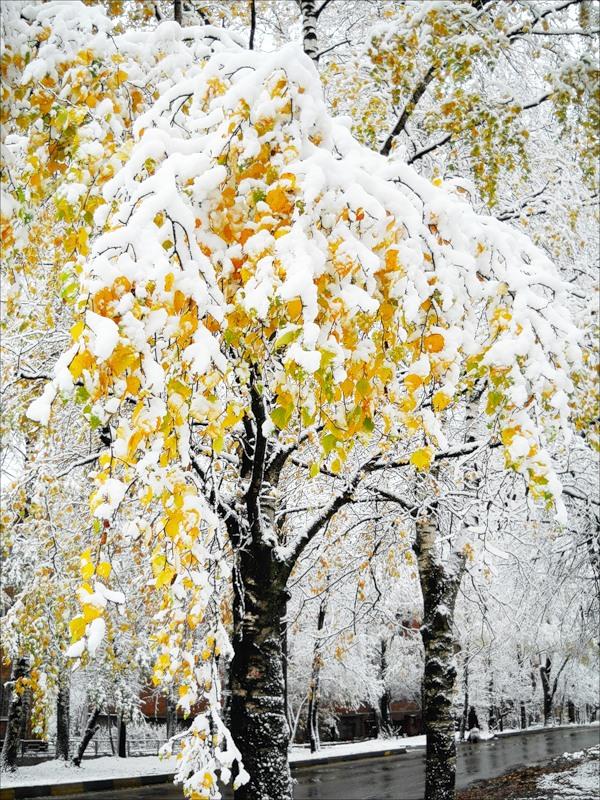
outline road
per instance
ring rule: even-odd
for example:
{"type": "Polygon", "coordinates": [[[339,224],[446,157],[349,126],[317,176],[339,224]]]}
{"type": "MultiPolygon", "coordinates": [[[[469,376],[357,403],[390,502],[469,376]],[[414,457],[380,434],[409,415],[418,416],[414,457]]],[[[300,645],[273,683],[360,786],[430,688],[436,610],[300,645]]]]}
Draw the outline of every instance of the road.
{"type": "MultiPolygon", "coordinates": [[[[295,771],[297,782],[294,792],[294,800],[422,800],[424,780],[424,749],[410,751],[404,755],[373,759],[367,759],[295,771]]],[[[600,731],[598,727],[581,729],[561,729],[502,737],[485,742],[459,745],[457,785],[460,789],[480,779],[496,777],[518,766],[544,762],[564,752],[573,752],[599,744],[600,731]]],[[[165,784],[137,789],[89,793],[85,795],[70,795],[71,800],[183,800],[181,788],[165,784]]]]}

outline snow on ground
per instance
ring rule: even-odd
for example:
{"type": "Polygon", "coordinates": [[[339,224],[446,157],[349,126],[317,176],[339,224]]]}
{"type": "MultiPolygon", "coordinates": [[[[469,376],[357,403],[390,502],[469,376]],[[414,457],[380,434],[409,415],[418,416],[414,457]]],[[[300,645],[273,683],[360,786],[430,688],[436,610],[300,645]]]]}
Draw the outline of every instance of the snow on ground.
{"type": "Polygon", "coordinates": [[[172,774],[175,769],[175,758],[160,759],[156,756],[145,756],[122,759],[111,756],[106,756],[101,758],[85,759],[79,768],[61,761],[52,760],[29,766],[23,766],[13,773],[2,773],[1,782],[2,788],[50,784],[79,783],[83,781],[163,774],[172,774]]]}
{"type": "Polygon", "coordinates": [[[581,800],[598,797],[598,791],[600,784],[600,747],[596,747],[587,751],[573,754],[564,753],[563,757],[577,758],[587,757],[592,759],[583,761],[571,770],[544,775],[539,779],[537,787],[542,793],[542,797],[560,798],[566,800],[573,798],[581,798],[581,800]]]}
{"type": "Polygon", "coordinates": [[[290,757],[291,764],[304,762],[325,757],[355,755],[377,751],[392,751],[409,747],[425,747],[425,735],[411,737],[387,739],[376,739],[365,741],[333,745],[328,745],[313,754],[305,748],[294,748],[290,757]]]}
{"type": "MultiPolygon", "coordinates": [[[[125,759],[108,756],[105,757],[85,759],[80,768],[54,760],[30,766],[19,767],[15,773],[2,773],[2,787],[30,786],[43,784],[78,783],[83,781],[160,774],[170,774],[175,771],[176,761],[175,757],[162,759],[156,756],[133,757],[125,759]]],[[[425,736],[418,736],[409,738],[381,739],[327,746],[313,754],[301,747],[294,748],[290,757],[290,763],[301,763],[318,758],[348,755],[378,751],[391,751],[408,747],[425,746],[425,736]]]]}
{"type": "MultiPolygon", "coordinates": [[[[176,758],[161,759],[156,756],[143,756],[124,759],[107,756],[105,757],[85,759],[80,768],[54,760],[30,766],[22,766],[14,773],[2,773],[2,787],[30,786],[44,784],[77,783],[84,781],[161,774],[172,774],[175,770],[176,758]]],[[[299,746],[293,748],[290,757],[290,764],[302,763],[325,757],[356,755],[378,751],[392,751],[425,746],[425,735],[404,738],[376,739],[358,742],[337,744],[325,744],[320,751],[311,754],[307,748],[299,746]]],[[[493,735],[481,732],[481,739],[492,738],[493,735]]],[[[564,797],[581,797],[585,796],[573,794],[564,797]]]]}

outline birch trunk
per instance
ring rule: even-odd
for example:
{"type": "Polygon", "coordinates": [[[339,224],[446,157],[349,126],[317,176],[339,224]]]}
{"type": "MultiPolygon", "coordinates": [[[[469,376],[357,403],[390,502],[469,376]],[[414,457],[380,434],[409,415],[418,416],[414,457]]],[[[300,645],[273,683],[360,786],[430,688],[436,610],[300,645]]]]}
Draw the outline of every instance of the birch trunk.
{"type": "Polygon", "coordinates": [[[302,17],[303,48],[305,53],[317,64],[319,59],[319,53],[317,31],[317,21],[318,17],[316,0],[300,0],[300,5],[302,17]]]}
{"type": "Polygon", "coordinates": [[[454,796],[456,768],[456,751],[453,709],[453,695],[456,677],[455,658],[455,643],[452,626],[455,601],[464,568],[464,558],[456,555],[454,569],[447,569],[441,560],[437,551],[437,521],[435,515],[430,512],[417,520],[415,549],[417,554],[420,582],[423,596],[424,616],[421,631],[425,657],[422,689],[423,717],[426,739],[426,755],[425,800],[451,800],[454,796]]]}
{"type": "Polygon", "coordinates": [[[250,781],[235,791],[235,800],[292,800],[291,778],[288,761],[289,731],[285,707],[281,623],[286,613],[287,596],[286,585],[288,572],[274,560],[271,548],[255,543],[239,553],[234,583],[234,656],[230,666],[231,710],[230,730],[242,756],[244,766],[250,776],[250,781]]]}

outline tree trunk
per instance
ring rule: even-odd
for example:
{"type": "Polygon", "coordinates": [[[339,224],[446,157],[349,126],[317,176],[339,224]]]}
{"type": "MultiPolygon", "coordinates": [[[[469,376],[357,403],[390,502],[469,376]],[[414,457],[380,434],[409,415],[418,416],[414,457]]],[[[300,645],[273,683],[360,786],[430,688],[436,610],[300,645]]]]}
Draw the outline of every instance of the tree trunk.
{"type": "Polygon", "coordinates": [[[570,724],[574,724],[576,721],[575,706],[572,700],[569,700],[567,705],[568,713],[568,720],[570,724]]]}
{"type": "Polygon", "coordinates": [[[59,678],[56,702],[56,746],[55,757],[66,761],[69,759],[70,739],[70,689],[68,672],[63,671],[59,678]]]}
{"type": "Polygon", "coordinates": [[[315,752],[320,749],[320,740],[318,726],[318,715],[320,680],[320,672],[322,663],[320,634],[324,626],[327,603],[327,595],[325,594],[320,604],[317,622],[309,689],[308,722],[308,728],[311,752],[315,752]]]}
{"type": "Polygon", "coordinates": [[[172,689],[167,696],[166,723],[166,736],[168,740],[175,735],[177,728],[177,705],[175,699],[172,694],[172,689]]]}
{"type": "Polygon", "coordinates": [[[235,791],[235,800],[292,800],[291,778],[288,761],[289,729],[285,709],[282,657],[281,622],[286,613],[287,596],[286,585],[288,570],[274,560],[271,548],[255,543],[239,553],[234,575],[234,654],[230,669],[231,703],[231,733],[241,753],[244,766],[250,776],[249,782],[235,791]]]}
{"type": "Polygon", "coordinates": [[[543,709],[544,727],[549,726],[551,722],[553,701],[553,695],[550,680],[552,665],[551,659],[547,656],[544,664],[541,664],[539,669],[541,678],[543,693],[543,709]]]}
{"type": "Polygon", "coordinates": [[[468,648],[464,654],[463,661],[463,708],[460,725],[460,740],[464,742],[466,733],[469,729],[468,725],[469,709],[469,680],[468,657],[468,648]]]}
{"type": "Polygon", "coordinates": [[[25,656],[17,659],[13,669],[13,675],[8,687],[11,691],[5,734],[0,761],[0,769],[4,771],[15,771],[17,762],[18,750],[22,730],[26,722],[26,710],[25,695],[26,689],[22,686],[17,686],[17,681],[27,679],[30,672],[29,661],[25,656]]]}
{"type": "Polygon", "coordinates": [[[426,759],[425,800],[449,800],[454,797],[456,766],[456,751],[453,709],[453,696],[456,674],[454,661],[455,643],[452,628],[453,616],[456,597],[464,569],[464,557],[454,553],[454,570],[446,569],[437,551],[437,519],[432,511],[417,520],[415,549],[417,554],[420,582],[423,596],[424,616],[421,631],[425,656],[422,690],[423,716],[426,739],[426,759]]]}
{"type": "Polygon", "coordinates": [[[525,703],[521,699],[520,704],[520,725],[521,729],[527,729],[527,716],[525,703]]]}
{"type": "Polygon", "coordinates": [[[383,728],[387,730],[388,735],[392,728],[392,721],[390,709],[391,697],[389,689],[385,687],[385,682],[388,668],[387,655],[388,642],[382,638],[381,641],[380,668],[380,676],[384,689],[379,703],[381,724],[383,728]]]}
{"type": "Polygon", "coordinates": [[[317,64],[319,59],[319,53],[317,31],[317,5],[316,0],[301,0],[300,4],[302,19],[303,45],[304,52],[317,64]]]}
{"type": "Polygon", "coordinates": [[[117,755],[121,758],[127,758],[126,728],[126,721],[122,712],[118,715],[117,728],[117,755]]]}
{"type": "Polygon", "coordinates": [[[174,0],[174,21],[182,25],[183,18],[182,15],[183,10],[182,7],[182,0],[174,0]]]}
{"type": "MultiPolygon", "coordinates": [[[[96,706],[88,719],[85,731],[82,739],[79,745],[77,753],[73,760],[74,766],[80,766],[85,751],[89,743],[101,726],[97,722],[100,715],[100,708],[96,706]]],[[[110,724],[110,716],[109,718],[109,726],[110,724]]]]}

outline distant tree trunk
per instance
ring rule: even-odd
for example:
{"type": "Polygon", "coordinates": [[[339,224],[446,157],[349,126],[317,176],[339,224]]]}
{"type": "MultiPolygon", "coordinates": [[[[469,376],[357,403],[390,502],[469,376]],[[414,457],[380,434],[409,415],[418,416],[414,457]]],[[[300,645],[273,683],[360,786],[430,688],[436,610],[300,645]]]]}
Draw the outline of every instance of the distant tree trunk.
{"type": "Polygon", "coordinates": [[[320,672],[322,664],[321,647],[322,647],[320,634],[323,629],[325,621],[328,597],[326,592],[321,601],[318,614],[316,633],[313,654],[309,692],[308,717],[308,728],[311,752],[315,752],[320,749],[320,740],[318,726],[319,692],[320,688],[320,672]]]}
{"type": "Polygon", "coordinates": [[[177,728],[177,705],[172,693],[172,690],[170,690],[166,700],[167,709],[166,710],[166,736],[168,740],[175,735],[177,728]]]}
{"type": "Polygon", "coordinates": [[[567,708],[568,710],[568,719],[569,723],[574,724],[576,721],[575,706],[572,700],[568,700],[567,708]]]}
{"type": "MultiPolygon", "coordinates": [[[[80,766],[86,749],[89,743],[99,729],[98,719],[101,711],[99,707],[95,707],[92,713],[88,718],[85,730],[77,751],[77,753],[73,760],[73,764],[76,766],[80,766]]],[[[109,718],[109,726],[110,724],[110,716],[109,718]]]]}
{"type": "Polygon", "coordinates": [[[56,704],[56,745],[55,758],[65,760],[69,760],[70,738],[70,688],[68,672],[63,671],[59,677],[56,704]]]}
{"type": "Polygon", "coordinates": [[[380,660],[380,676],[384,689],[379,702],[381,725],[390,732],[392,727],[392,722],[390,706],[391,702],[391,695],[389,690],[385,684],[387,674],[388,664],[387,656],[388,642],[383,638],[381,639],[380,660]]]}
{"type": "Polygon", "coordinates": [[[317,65],[319,58],[319,52],[317,32],[317,21],[318,17],[316,0],[300,0],[300,6],[302,18],[303,46],[304,51],[317,65]]]}
{"type": "Polygon", "coordinates": [[[552,662],[549,656],[546,656],[544,663],[540,664],[539,668],[543,693],[543,705],[544,725],[545,727],[551,724],[552,718],[553,701],[558,687],[559,678],[571,657],[567,656],[562,663],[553,680],[551,680],[552,662]]]}
{"type": "Polygon", "coordinates": [[[522,699],[520,702],[520,725],[521,729],[525,729],[528,727],[527,722],[527,716],[525,703],[522,699]]]}
{"type": "Polygon", "coordinates": [[[437,520],[434,511],[429,512],[417,519],[415,549],[417,556],[424,609],[423,623],[421,629],[425,657],[422,690],[423,716],[426,738],[426,755],[425,800],[449,800],[454,797],[456,766],[456,750],[452,696],[456,680],[455,655],[455,642],[453,634],[453,617],[456,598],[464,569],[465,561],[464,556],[454,553],[451,566],[445,566],[438,551],[437,520]]]}
{"type": "Polygon", "coordinates": [[[126,721],[122,711],[117,718],[117,755],[121,758],[127,758],[127,749],[126,734],[127,732],[126,721]]]}
{"type": "Polygon", "coordinates": [[[0,771],[14,771],[16,768],[19,744],[21,737],[21,732],[27,722],[26,717],[27,707],[25,695],[27,691],[21,686],[17,687],[17,681],[27,679],[30,673],[30,666],[28,658],[22,657],[17,659],[14,665],[11,681],[7,683],[7,688],[11,691],[4,739],[0,761],[0,771]]]}
{"type": "Polygon", "coordinates": [[[276,560],[270,547],[259,542],[255,542],[239,552],[234,579],[234,654],[230,669],[231,705],[231,732],[242,756],[244,766],[250,775],[250,781],[236,790],[234,794],[235,800],[293,800],[288,758],[289,732],[285,707],[282,656],[281,621],[286,615],[287,594],[286,585],[289,570],[276,560]]]}
{"type": "Polygon", "coordinates": [[[464,742],[466,731],[470,729],[468,726],[469,708],[469,659],[468,646],[463,657],[463,707],[460,724],[460,740],[464,742]]]}
{"type": "Polygon", "coordinates": [[[182,0],[173,0],[174,16],[174,21],[182,25],[183,20],[183,15],[182,0]]]}

